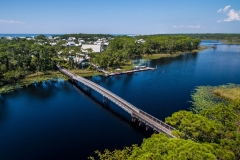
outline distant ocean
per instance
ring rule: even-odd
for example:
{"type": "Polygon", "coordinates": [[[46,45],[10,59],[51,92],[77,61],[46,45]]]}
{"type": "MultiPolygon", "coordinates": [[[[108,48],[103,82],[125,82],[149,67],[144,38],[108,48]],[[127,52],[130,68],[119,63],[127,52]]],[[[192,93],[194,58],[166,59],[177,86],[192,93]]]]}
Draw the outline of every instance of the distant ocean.
{"type": "MultiPolygon", "coordinates": [[[[29,37],[34,36],[35,37],[41,34],[0,34],[0,37],[5,37],[9,36],[14,37],[29,37]]],[[[123,35],[131,36],[135,36],[135,34],[110,34],[113,36],[125,36],[123,35]]],[[[63,34],[42,34],[48,37],[48,36],[61,35],[65,35],[63,34]]]]}
{"type": "Polygon", "coordinates": [[[135,34],[110,34],[113,36],[135,36],[135,34]]]}
{"type": "MultiPolygon", "coordinates": [[[[14,37],[29,37],[34,36],[35,37],[41,34],[0,34],[0,37],[5,37],[9,36],[14,37]]],[[[59,35],[64,35],[62,34],[42,34],[44,35],[48,37],[48,36],[59,35]]]]}

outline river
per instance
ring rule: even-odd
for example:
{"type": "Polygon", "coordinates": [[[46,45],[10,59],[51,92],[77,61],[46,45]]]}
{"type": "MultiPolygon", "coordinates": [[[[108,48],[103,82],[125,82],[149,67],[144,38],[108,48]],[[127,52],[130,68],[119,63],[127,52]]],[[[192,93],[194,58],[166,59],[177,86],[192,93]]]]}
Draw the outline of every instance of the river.
{"type": "MultiPolygon", "coordinates": [[[[152,132],[145,130],[144,126],[139,127],[131,122],[132,117],[111,102],[109,107],[105,107],[101,104],[102,96],[94,92],[89,96],[70,83],[60,80],[58,81],[49,81],[9,93],[0,95],[0,159],[8,160],[15,159],[21,160],[64,159],[87,159],[87,157],[94,154],[94,150],[115,149],[119,149],[132,144],[141,144],[142,140],[151,136],[152,132]]],[[[162,120],[179,110],[188,110],[191,106],[191,94],[196,86],[205,85],[220,85],[230,83],[240,84],[240,45],[227,45],[219,43],[216,50],[211,48],[192,54],[188,53],[172,58],[164,58],[150,61],[147,65],[154,67],[158,70],[141,72],[131,75],[122,75],[105,78],[100,76],[94,76],[91,80],[113,92],[123,98],[137,107],[162,120]]],[[[211,46],[217,42],[209,41],[203,41],[201,45],[206,45],[211,46]]]]}

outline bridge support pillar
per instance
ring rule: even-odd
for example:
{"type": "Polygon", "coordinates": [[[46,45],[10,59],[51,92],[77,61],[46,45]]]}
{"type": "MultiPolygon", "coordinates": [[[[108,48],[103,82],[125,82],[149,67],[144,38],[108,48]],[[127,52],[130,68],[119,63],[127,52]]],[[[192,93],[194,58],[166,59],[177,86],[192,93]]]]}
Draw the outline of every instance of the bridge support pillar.
{"type": "Polygon", "coordinates": [[[85,91],[89,94],[91,94],[91,88],[87,86],[85,87],[85,91]]]}
{"type": "Polygon", "coordinates": [[[70,83],[74,84],[74,80],[71,78],[68,79],[68,80],[70,83]]]}
{"type": "Polygon", "coordinates": [[[132,117],[132,121],[135,122],[136,120],[136,118],[132,117]]]}
{"type": "Polygon", "coordinates": [[[110,106],[110,101],[107,97],[103,96],[103,104],[107,106],[110,106]]]}

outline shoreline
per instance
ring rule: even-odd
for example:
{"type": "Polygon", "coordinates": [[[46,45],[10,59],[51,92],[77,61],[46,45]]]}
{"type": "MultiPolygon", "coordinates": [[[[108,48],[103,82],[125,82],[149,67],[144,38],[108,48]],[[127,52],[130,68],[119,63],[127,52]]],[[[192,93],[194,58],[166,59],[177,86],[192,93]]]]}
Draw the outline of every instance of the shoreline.
{"type": "MultiPolygon", "coordinates": [[[[42,72],[36,73],[26,76],[25,78],[18,81],[14,83],[8,84],[5,85],[0,88],[0,94],[7,93],[9,93],[18,89],[27,87],[36,83],[39,83],[50,80],[57,80],[60,78],[64,80],[65,80],[69,79],[64,75],[62,74],[58,71],[49,71],[44,73],[42,72]]],[[[168,57],[175,57],[185,53],[196,53],[200,51],[209,48],[205,46],[201,46],[198,50],[194,50],[190,52],[178,52],[171,54],[160,54],[144,55],[140,58],[144,59],[148,59],[150,60],[168,57]]],[[[98,75],[103,75],[102,72],[99,72],[95,70],[89,70],[75,69],[70,70],[75,74],[76,74],[83,77],[90,77],[98,75]]],[[[122,70],[125,71],[126,71],[133,67],[132,66],[130,62],[128,65],[122,66],[122,70]]],[[[109,70],[109,72],[114,72],[113,68],[109,70]]]]}
{"type": "MultiPolygon", "coordinates": [[[[65,81],[69,79],[64,75],[62,74],[58,71],[49,71],[45,73],[41,72],[32,74],[25,77],[25,78],[18,81],[14,83],[7,84],[1,87],[0,88],[0,94],[9,93],[18,89],[25,88],[36,83],[39,83],[50,80],[55,81],[57,81],[59,78],[65,81]]],[[[98,75],[100,75],[100,73],[95,71],[87,70],[80,70],[82,69],[76,70],[71,70],[71,71],[76,74],[84,77],[88,77],[98,75]]]]}
{"type": "Polygon", "coordinates": [[[149,55],[145,55],[145,53],[142,57],[142,59],[147,59],[147,60],[151,59],[150,60],[162,58],[169,57],[176,57],[182,54],[189,53],[196,53],[205,49],[206,49],[210,48],[206,46],[200,46],[199,48],[191,51],[187,51],[179,52],[171,53],[173,54],[167,53],[161,54],[161,53],[149,55]]]}
{"type": "Polygon", "coordinates": [[[60,78],[64,80],[66,80],[66,77],[59,72],[58,71],[56,72],[50,72],[43,74],[45,73],[40,73],[40,75],[35,75],[38,73],[35,73],[26,77],[25,78],[18,81],[14,83],[7,84],[1,87],[0,90],[0,94],[7,93],[9,93],[18,89],[25,88],[29,86],[34,84],[39,83],[50,80],[58,80],[60,78]]]}

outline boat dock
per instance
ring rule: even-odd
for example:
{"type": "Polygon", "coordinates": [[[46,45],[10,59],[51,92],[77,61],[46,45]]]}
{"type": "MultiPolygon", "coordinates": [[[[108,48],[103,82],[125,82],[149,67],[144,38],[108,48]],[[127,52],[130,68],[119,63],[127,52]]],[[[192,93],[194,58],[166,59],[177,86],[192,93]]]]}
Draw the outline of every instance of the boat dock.
{"type": "Polygon", "coordinates": [[[125,74],[132,74],[136,72],[145,71],[151,70],[155,70],[157,68],[145,67],[143,68],[130,70],[128,71],[117,72],[106,74],[103,75],[107,76],[111,76],[125,74]]]}
{"type": "Polygon", "coordinates": [[[144,66],[136,68],[132,70],[119,72],[115,71],[117,72],[111,72],[111,73],[96,65],[92,63],[89,64],[92,65],[97,71],[102,72],[103,72],[103,73],[105,77],[118,75],[125,74],[133,74],[135,72],[146,71],[150,70],[154,70],[157,68],[148,67],[144,66]]]}

